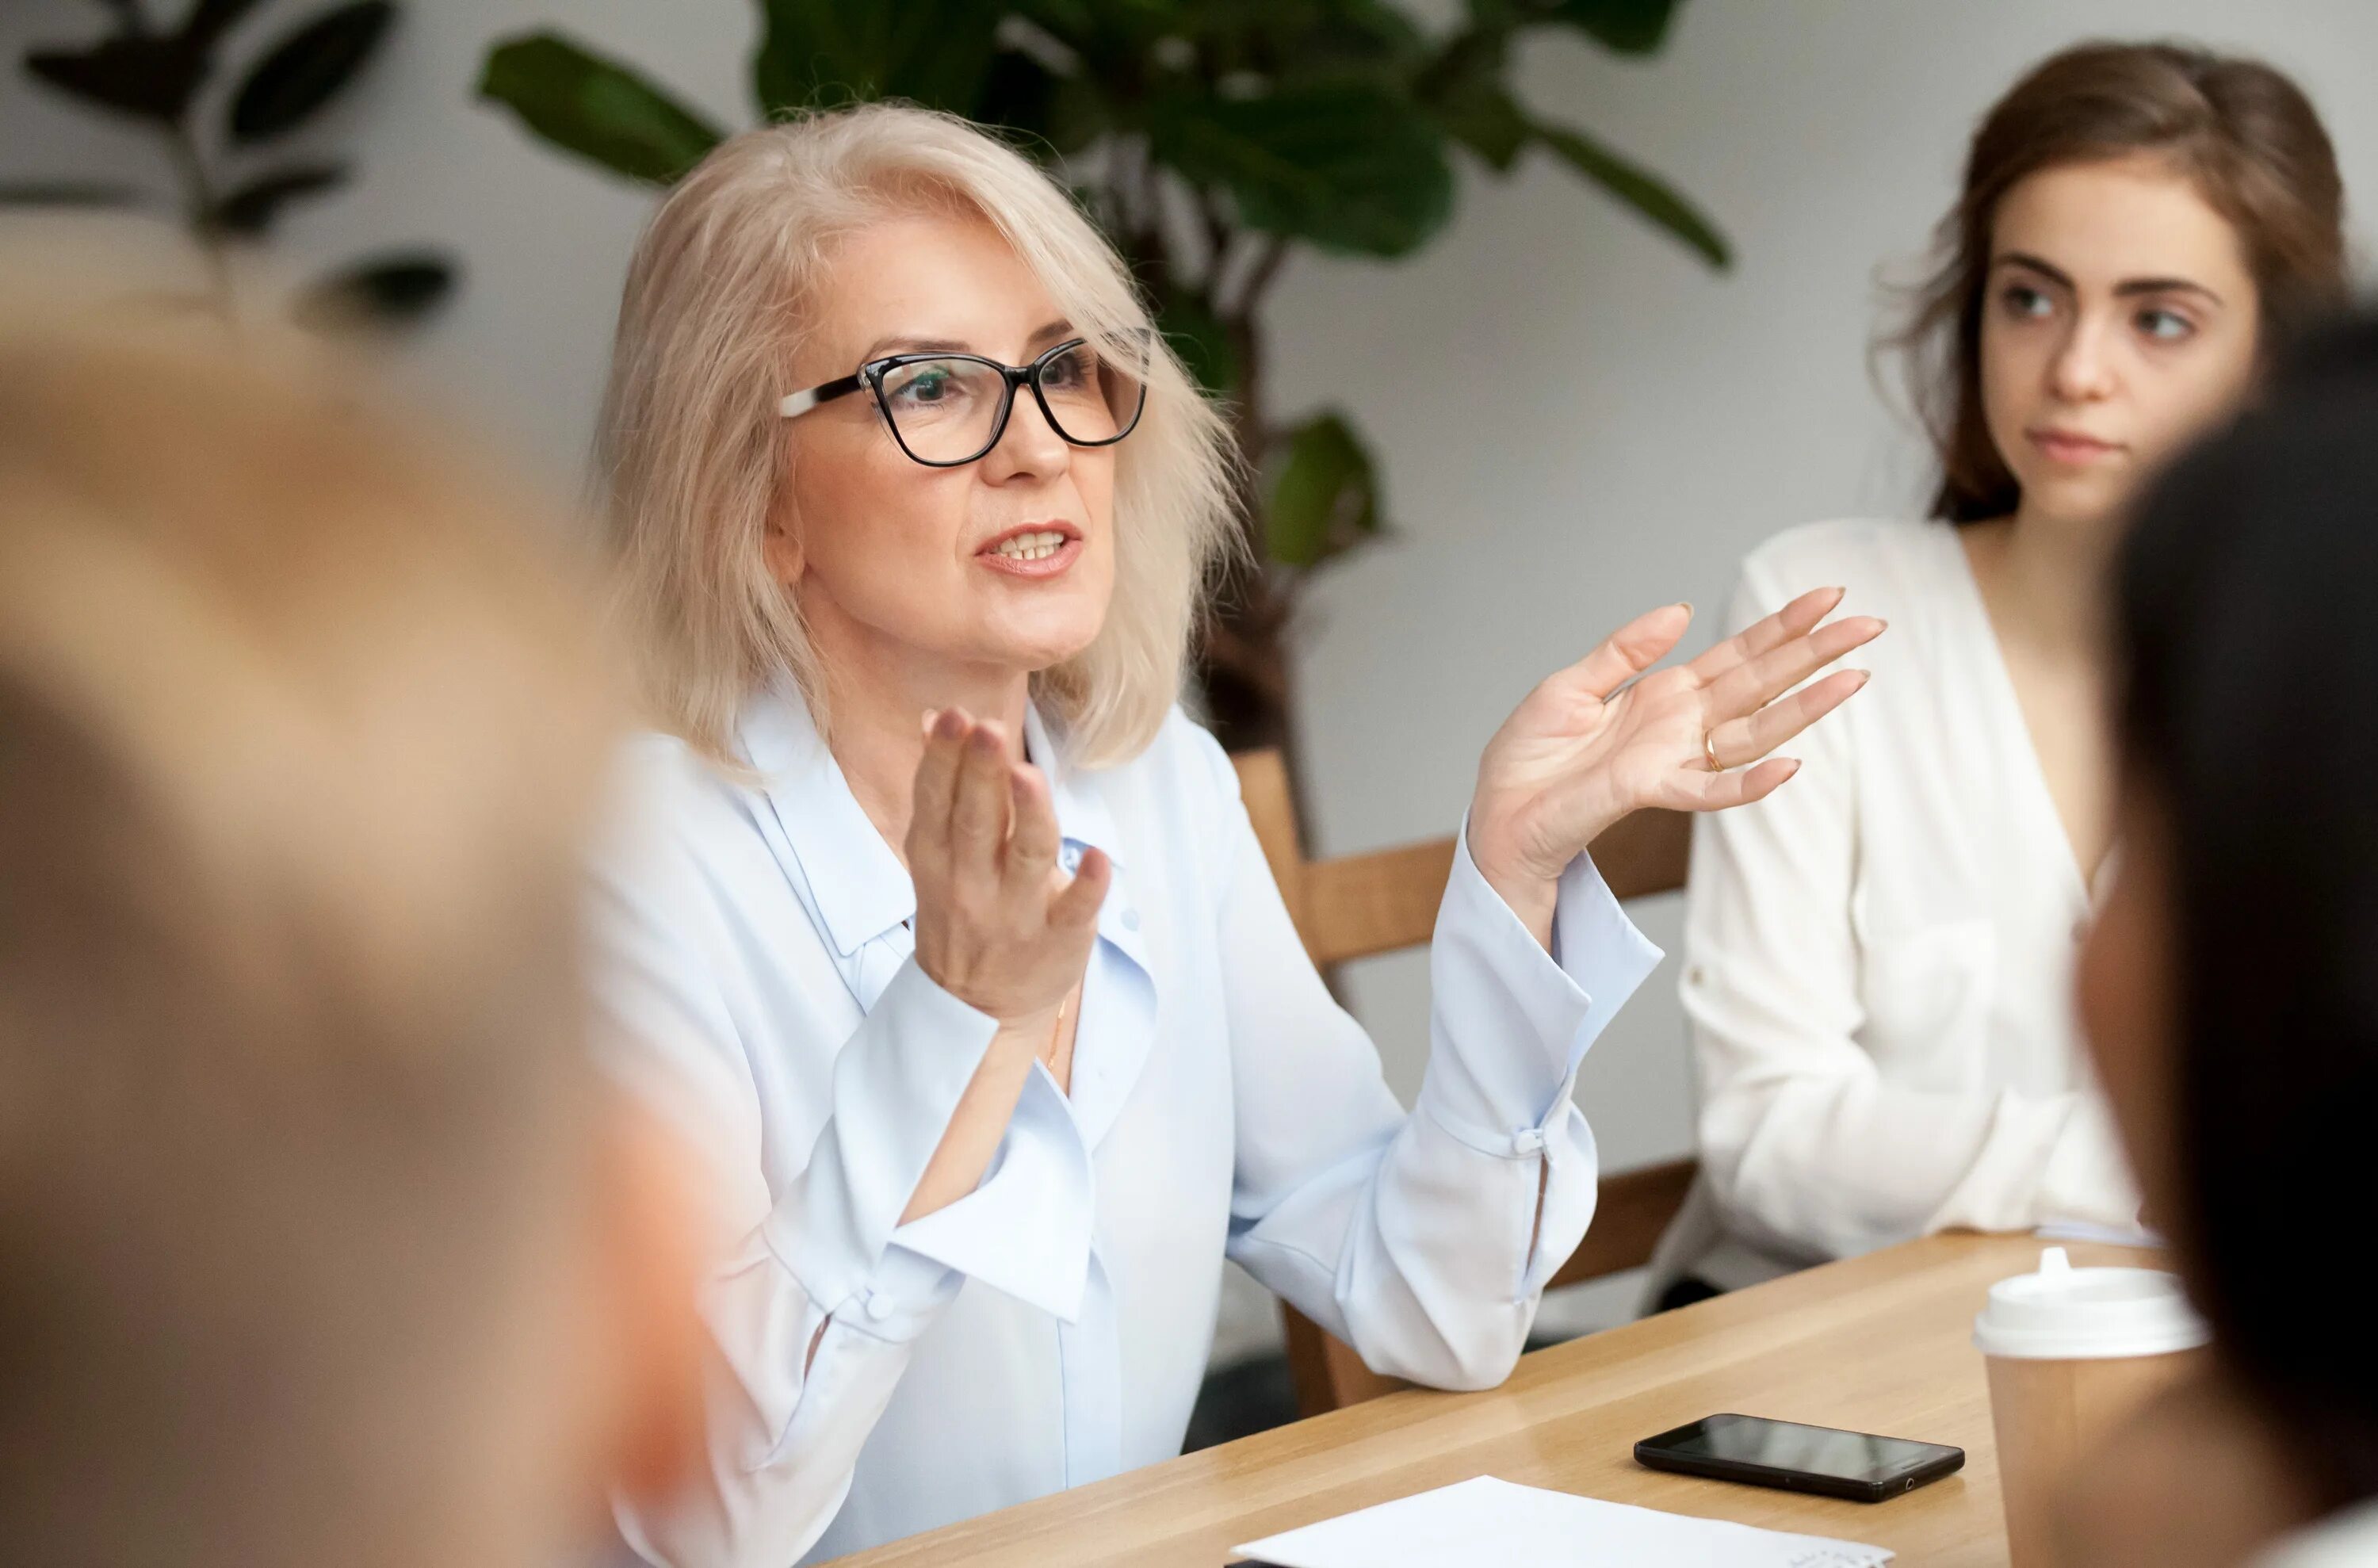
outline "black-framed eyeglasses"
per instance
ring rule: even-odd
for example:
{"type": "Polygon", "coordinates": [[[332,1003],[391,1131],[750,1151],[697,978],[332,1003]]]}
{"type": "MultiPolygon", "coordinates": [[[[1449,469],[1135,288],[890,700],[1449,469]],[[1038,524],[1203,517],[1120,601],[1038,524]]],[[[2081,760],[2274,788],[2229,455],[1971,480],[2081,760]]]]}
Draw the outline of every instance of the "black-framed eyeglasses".
{"type": "Polygon", "coordinates": [[[1146,365],[1122,364],[1078,338],[1055,345],[1026,366],[1013,367],[979,356],[950,353],[907,353],[869,361],[853,375],[783,397],[779,416],[791,419],[864,388],[871,392],[888,428],[907,456],[926,466],[953,467],[970,464],[993,450],[1006,430],[1017,388],[1028,386],[1044,416],[1061,438],[1075,447],[1111,446],[1132,433],[1146,400],[1146,365]]]}

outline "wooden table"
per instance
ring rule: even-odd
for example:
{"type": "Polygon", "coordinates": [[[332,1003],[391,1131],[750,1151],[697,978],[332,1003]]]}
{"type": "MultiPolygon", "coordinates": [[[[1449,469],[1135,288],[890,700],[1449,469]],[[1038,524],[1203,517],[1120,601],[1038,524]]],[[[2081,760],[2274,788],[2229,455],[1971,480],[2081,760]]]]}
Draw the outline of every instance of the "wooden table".
{"type": "MultiPolygon", "coordinates": [[[[2002,1565],[2008,1561],[1983,1365],[1968,1335],[1989,1283],[2033,1268],[2042,1244],[2026,1236],[1939,1236],[1799,1274],[1526,1356],[1504,1386],[1480,1394],[1405,1392],[838,1560],[837,1568],[966,1563],[975,1568],[1219,1568],[1232,1545],[1481,1474],[1593,1497],[1892,1547],[1905,1564],[2002,1565]],[[1724,1410],[1956,1444],[1969,1454],[1961,1473],[1882,1504],[1867,1505],[1647,1471],[1630,1457],[1635,1440],[1724,1410]]],[[[2128,1248],[2075,1244],[2075,1263],[2142,1261],[2128,1248]]]]}

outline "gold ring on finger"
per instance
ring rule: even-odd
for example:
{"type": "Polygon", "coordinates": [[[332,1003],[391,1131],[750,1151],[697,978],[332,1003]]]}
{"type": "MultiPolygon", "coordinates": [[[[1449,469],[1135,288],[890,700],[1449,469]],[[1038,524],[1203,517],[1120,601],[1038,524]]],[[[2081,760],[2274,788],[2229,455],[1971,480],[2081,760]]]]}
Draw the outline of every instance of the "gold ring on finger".
{"type": "Polygon", "coordinates": [[[1703,754],[1710,771],[1713,773],[1723,772],[1724,768],[1714,750],[1713,738],[1713,730],[1705,732],[1703,742],[1703,754]]]}

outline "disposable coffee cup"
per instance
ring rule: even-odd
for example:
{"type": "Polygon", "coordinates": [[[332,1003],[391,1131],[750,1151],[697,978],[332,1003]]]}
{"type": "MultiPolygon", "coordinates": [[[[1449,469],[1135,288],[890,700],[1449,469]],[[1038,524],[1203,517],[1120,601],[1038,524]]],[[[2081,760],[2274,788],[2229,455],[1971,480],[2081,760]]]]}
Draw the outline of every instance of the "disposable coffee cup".
{"type": "Polygon", "coordinates": [[[2149,1397],[2192,1370],[2211,1335],[2191,1307],[2175,1274],[2136,1267],[2073,1268],[2061,1247],[2046,1248],[2037,1272],[2000,1281],[1975,1322],[1974,1342],[1986,1357],[1996,1444],[2012,1568],[2062,1568],[2055,1550],[2054,1513],[2075,1468],[2097,1452],[2116,1427],[2149,1397]]]}

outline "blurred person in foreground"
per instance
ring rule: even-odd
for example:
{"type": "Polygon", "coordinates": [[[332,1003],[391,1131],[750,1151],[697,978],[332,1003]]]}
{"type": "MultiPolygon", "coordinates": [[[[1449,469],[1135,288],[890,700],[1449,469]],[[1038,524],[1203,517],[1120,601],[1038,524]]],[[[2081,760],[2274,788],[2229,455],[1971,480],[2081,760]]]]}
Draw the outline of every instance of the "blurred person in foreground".
{"type": "Polygon", "coordinates": [[[582,857],[618,718],[577,597],[510,497],[401,425],[356,411],[356,384],[254,345],[237,356],[159,320],[186,341],[162,348],[19,295],[0,305],[0,1553],[12,1562],[276,1567],[554,1564],[602,1538],[606,1482],[646,1491],[671,1484],[698,1429],[692,1192],[666,1137],[591,1071],[582,978],[582,857]]]}
{"type": "Polygon", "coordinates": [[[2115,698],[2123,855],[2079,967],[2078,1003],[2093,1055],[2150,1209],[2169,1232],[2180,1270],[2215,1332],[2214,1375],[2144,1411],[2073,1488],[2069,1562],[2110,1568],[2190,1568],[2252,1562],[2265,1568],[2364,1568],[2378,1563],[2378,1340],[2369,1286],[2342,1267],[2378,1207],[2378,1172],[2367,1147],[2378,1109],[2378,323],[2364,323],[2323,344],[2234,428],[2175,467],[2145,505],[2119,565],[2115,698]]]}
{"type": "Polygon", "coordinates": [[[2233,410],[2278,346],[2344,302],[2343,192],[2328,136],[2299,87],[2261,61],[2168,44],[2086,43],[2043,61],[1993,105],[1976,130],[1936,264],[1903,339],[1941,471],[1928,521],[1846,520],[1792,529],[1747,558],[1733,614],[1742,625],[1818,584],[1842,584],[1900,633],[1878,648],[1871,693],[1841,718],[1810,732],[1794,790],[1695,826],[1682,989],[1697,1054],[1703,1178],[1654,1262],[1655,1297],[1666,1306],[1944,1229],[2022,1230],[2047,1223],[2132,1230],[2139,1200],[2076,1034],[2069,983],[2112,835],[2112,761],[2103,719],[2102,577],[2139,486],[2169,454],[2233,410]]]}

